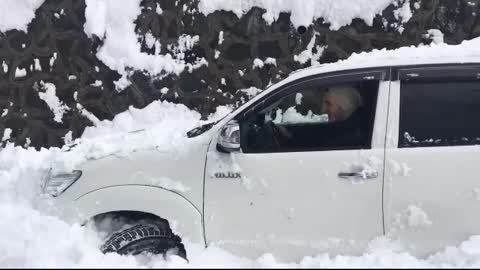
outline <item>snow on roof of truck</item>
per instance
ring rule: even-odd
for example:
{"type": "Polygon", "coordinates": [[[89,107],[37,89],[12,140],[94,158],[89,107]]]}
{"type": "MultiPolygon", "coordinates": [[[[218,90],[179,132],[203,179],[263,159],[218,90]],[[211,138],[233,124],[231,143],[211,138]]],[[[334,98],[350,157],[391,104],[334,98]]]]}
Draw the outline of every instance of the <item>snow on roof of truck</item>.
{"type": "Polygon", "coordinates": [[[299,78],[311,75],[336,71],[360,69],[363,68],[396,66],[409,65],[436,64],[441,64],[480,63],[480,37],[476,39],[465,41],[458,45],[449,45],[444,43],[419,46],[402,47],[394,50],[388,50],[384,49],[352,54],[348,59],[342,60],[332,63],[302,69],[291,73],[289,77],[281,83],[284,84],[299,78]]]}

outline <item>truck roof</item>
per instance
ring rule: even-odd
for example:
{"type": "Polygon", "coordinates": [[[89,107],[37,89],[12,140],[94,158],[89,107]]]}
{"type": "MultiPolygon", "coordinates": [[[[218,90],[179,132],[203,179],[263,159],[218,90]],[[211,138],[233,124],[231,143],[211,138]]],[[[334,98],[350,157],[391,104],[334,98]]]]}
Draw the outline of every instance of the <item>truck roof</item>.
{"type": "Polygon", "coordinates": [[[403,47],[398,49],[390,50],[384,49],[352,54],[348,59],[337,61],[337,62],[310,67],[292,72],[283,82],[286,83],[299,78],[317,74],[339,71],[378,67],[385,67],[432,64],[447,64],[480,63],[480,37],[472,40],[466,41],[458,45],[449,45],[444,43],[440,44],[434,44],[415,47],[403,47]]]}

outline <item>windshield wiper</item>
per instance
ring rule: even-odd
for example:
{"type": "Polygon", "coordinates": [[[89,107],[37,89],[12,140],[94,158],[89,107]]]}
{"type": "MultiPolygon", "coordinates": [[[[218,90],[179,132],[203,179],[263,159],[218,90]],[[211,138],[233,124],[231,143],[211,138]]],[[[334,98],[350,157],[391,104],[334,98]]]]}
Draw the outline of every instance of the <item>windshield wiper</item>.
{"type": "Polygon", "coordinates": [[[187,137],[190,138],[195,137],[202,134],[207,131],[211,129],[217,122],[211,122],[195,128],[187,132],[187,137]]]}

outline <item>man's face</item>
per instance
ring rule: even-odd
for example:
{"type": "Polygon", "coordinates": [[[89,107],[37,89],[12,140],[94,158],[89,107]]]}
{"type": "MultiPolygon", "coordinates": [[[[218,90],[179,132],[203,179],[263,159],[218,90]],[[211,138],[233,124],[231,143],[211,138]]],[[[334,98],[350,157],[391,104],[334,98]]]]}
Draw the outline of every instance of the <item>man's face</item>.
{"type": "Polygon", "coordinates": [[[329,122],[334,122],[343,120],[341,118],[341,109],[336,102],[334,98],[334,97],[327,93],[326,93],[323,99],[322,104],[322,114],[327,114],[328,116],[329,122]]]}

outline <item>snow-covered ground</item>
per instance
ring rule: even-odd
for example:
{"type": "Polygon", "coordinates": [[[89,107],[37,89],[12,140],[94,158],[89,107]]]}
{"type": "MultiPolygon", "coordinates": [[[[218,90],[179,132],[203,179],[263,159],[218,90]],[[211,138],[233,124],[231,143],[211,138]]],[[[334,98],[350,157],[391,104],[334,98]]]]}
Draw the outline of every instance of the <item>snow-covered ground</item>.
{"type": "MultiPolygon", "coordinates": [[[[78,224],[70,225],[56,217],[47,215],[45,209],[51,207],[48,199],[41,191],[41,179],[43,170],[52,162],[73,166],[86,159],[109,153],[128,152],[134,149],[147,148],[156,145],[169,149],[178,149],[186,140],[185,131],[201,123],[199,113],[188,110],[185,106],[156,101],[141,110],[133,108],[119,115],[112,121],[98,122],[96,127],[88,128],[82,138],[75,141],[78,145],[71,151],[67,152],[57,148],[37,150],[25,149],[8,145],[0,151],[0,231],[0,267],[163,267],[260,267],[264,268],[279,267],[473,267],[480,267],[480,236],[474,236],[457,247],[450,247],[426,259],[420,259],[401,251],[394,241],[383,238],[373,239],[368,248],[362,256],[329,256],[329,254],[319,254],[313,257],[307,256],[296,262],[285,262],[277,260],[272,254],[266,254],[254,259],[240,257],[214,246],[204,247],[199,243],[185,243],[189,257],[189,262],[173,255],[165,259],[161,256],[122,256],[114,254],[103,255],[99,250],[101,241],[97,233],[90,227],[82,227],[78,224]],[[128,132],[145,128],[147,132],[135,133],[128,132]]],[[[221,106],[217,113],[211,116],[211,120],[217,119],[230,110],[221,106]]]]}
{"type": "MultiPolygon", "coordinates": [[[[301,261],[289,262],[279,261],[271,253],[252,259],[243,258],[214,246],[204,247],[199,243],[185,243],[189,258],[189,262],[175,256],[170,256],[165,259],[161,256],[121,256],[114,254],[103,255],[98,249],[102,242],[93,228],[67,224],[57,217],[46,214],[46,209],[51,206],[49,198],[42,194],[41,188],[43,171],[53,163],[71,168],[87,159],[113,153],[127,154],[133,150],[150,148],[155,146],[176,151],[186,146],[185,132],[202,123],[199,114],[188,109],[182,105],[156,101],[141,110],[133,108],[116,116],[113,121],[100,121],[84,109],[84,114],[94,122],[95,126],[87,129],[81,138],[73,141],[69,134],[64,139],[68,145],[73,143],[77,146],[69,152],[67,146],[62,149],[54,148],[37,151],[32,148],[26,149],[9,144],[0,151],[0,267],[123,267],[190,267],[194,268],[215,267],[259,267],[263,268],[286,267],[376,267],[480,267],[480,236],[472,236],[457,247],[447,247],[442,251],[427,258],[420,259],[402,251],[395,242],[385,238],[373,239],[362,256],[331,256],[327,254],[319,254],[313,257],[304,257],[301,261]],[[146,131],[130,133],[142,129],[146,131]]],[[[105,42],[98,55],[106,64],[124,74],[126,66],[147,70],[155,75],[161,71],[176,72],[186,67],[181,58],[169,56],[141,56],[142,62],[130,61],[140,54],[139,46],[134,41],[132,24],[139,11],[139,0],[132,0],[128,5],[119,5],[117,0],[87,1],[85,30],[87,34],[106,35],[114,39],[117,30],[121,33],[122,41],[126,37],[127,42],[116,43],[124,47],[109,47],[115,40],[105,42]],[[118,59],[117,54],[126,56],[118,59]]],[[[368,22],[387,5],[398,0],[374,0],[356,1],[354,5],[346,5],[346,0],[325,0],[322,6],[306,10],[293,1],[270,0],[246,1],[225,1],[201,0],[201,12],[209,13],[219,9],[233,10],[239,17],[252,6],[266,7],[269,11],[264,18],[271,21],[282,11],[290,11],[295,24],[305,24],[318,17],[324,16],[335,29],[350,22],[353,17],[360,17],[368,22]],[[341,10],[342,17],[331,16],[335,10],[341,10]]],[[[412,62],[421,57],[434,58],[439,55],[456,59],[463,57],[479,57],[480,38],[457,46],[442,45],[441,33],[431,31],[435,44],[418,48],[404,48],[393,51],[384,50],[354,55],[346,61],[329,66],[333,69],[344,65],[359,63],[379,56],[383,61],[401,59],[412,62]]],[[[14,28],[24,30],[34,15],[34,11],[44,1],[38,0],[3,0],[0,4],[0,31],[4,32],[14,28]]],[[[60,120],[64,109],[56,97],[53,84],[48,86],[43,98],[56,113],[56,120],[60,120]]],[[[216,114],[212,115],[208,121],[218,119],[232,108],[219,107],[216,114]]],[[[398,17],[403,21],[412,14],[403,6],[399,6],[398,17]]],[[[195,37],[186,38],[178,44],[179,51],[195,41],[195,37]]],[[[11,131],[7,129],[0,137],[7,140],[11,131]]]]}

